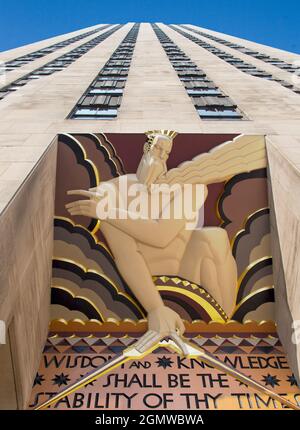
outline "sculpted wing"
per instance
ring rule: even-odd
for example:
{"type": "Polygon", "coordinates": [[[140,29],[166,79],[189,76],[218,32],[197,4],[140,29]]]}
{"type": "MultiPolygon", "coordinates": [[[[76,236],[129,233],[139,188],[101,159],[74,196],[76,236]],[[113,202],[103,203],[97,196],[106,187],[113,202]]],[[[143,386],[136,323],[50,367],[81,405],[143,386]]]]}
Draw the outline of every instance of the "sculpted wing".
{"type": "Polygon", "coordinates": [[[173,184],[177,183],[181,184],[188,183],[195,184],[197,183],[206,184],[225,181],[232,176],[243,172],[247,172],[266,167],[267,163],[266,157],[265,140],[264,136],[250,135],[240,135],[232,140],[224,143],[218,146],[207,153],[202,154],[195,157],[191,161],[184,162],[177,167],[170,170],[167,173],[159,182],[162,183],[173,184]]]}

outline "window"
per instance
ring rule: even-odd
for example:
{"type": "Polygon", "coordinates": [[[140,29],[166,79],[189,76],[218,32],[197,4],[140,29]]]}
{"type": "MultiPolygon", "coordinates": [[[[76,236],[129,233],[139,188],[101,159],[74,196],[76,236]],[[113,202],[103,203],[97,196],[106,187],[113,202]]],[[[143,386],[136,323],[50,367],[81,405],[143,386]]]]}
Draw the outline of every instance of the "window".
{"type": "MultiPolygon", "coordinates": [[[[249,65],[243,61],[231,55],[200,39],[195,38],[188,33],[184,32],[173,25],[170,25],[171,28],[202,47],[226,61],[245,73],[261,78],[274,81],[298,94],[300,93],[300,89],[293,85],[287,85],[288,83],[277,78],[271,74],[259,69],[253,65],[249,65]]],[[[260,60],[273,65],[274,66],[292,73],[300,71],[300,67],[295,66],[292,64],[271,56],[259,52],[231,42],[229,42],[221,38],[190,28],[185,25],[180,25],[180,27],[188,30],[194,33],[217,42],[260,60]]]]}
{"type": "Polygon", "coordinates": [[[91,89],[89,93],[90,94],[94,94],[111,95],[116,95],[120,96],[123,95],[123,90],[121,89],[91,89]]]}
{"type": "Polygon", "coordinates": [[[75,110],[74,114],[74,118],[87,119],[93,119],[96,117],[109,119],[110,118],[115,118],[117,115],[117,109],[101,109],[83,108],[79,108],[75,110]]]}
{"type": "Polygon", "coordinates": [[[4,98],[5,96],[9,94],[9,91],[4,91],[0,90],[0,100],[4,98]]]}
{"type": "Polygon", "coordinates": [[[207,118],[216,119],[231,119],[229,118],[236,119],[240,119],[243,117],[240,113],[233,109],[221,107],[213,107],[215,108],[209,107],[201,107],[203,108],[197,110],[201,118],[209,119],[207,118]]]}
{"type": "Polygon", "coordinates": [[[182,61],[180,62],[176,61],[172,61],[172,64],[174,68],[184,68],[182,69],[191,68],[196,68],[197,66],[192,62],[186,62],[182,61]]]}
{"type": "Polygon", "coordinates": [[[189,95],[196,96],[202,96],[217,95],[221,95],[222,93],[217,89],[188,89],[187,92],[189,95]]]}
{"type": "MultiPolygon", "coordinates": [[[[43,76],[51,75],[53,73],[61,70],[67,67],[78,58],[83,55],[95,46],[100,43],[107,38],[112,34],[122,27],[122,25],[118,25],[103,33],[90,41],[85,43],[77,48],[76,48],[69,53],[65,54],[54,60],[48,63],[44,66],[40,68],[33,71],[22,78],[15,81],[10,84],[2,89],[2,95],[1,100],[5,97],[15,91],[21,86],[25,85],[29,82],[33,80],[38,79],[43,76]]],[[[39,52],[31,54],[34,56],[40,56],[39,52]]],[[[108,24],[107,27],[111,27],[108,24]]],[[[106,27],[102,27],[102,29],[106,27]]]]}
{"type": "Polygon", "coordinates": [[[128,68],[124,69],[125,68],[115,68],[105,67],[102,71],[102,75],[105,76],[127,76],[128,74],[128,68]]]}
{"type": "Polygon", "coordinates": [[[194,69],[195,70],[191,69],[193,70],[179,70],[178,72],[178,76],[181,77],[185,77],[183,78],[189,77],[194,79],[196,77],[204,77],[205,75],[205,73],[197,69],[198,70],[194,69]]]}
{"type": "Polygon", "coordinates": [[[116,117],[122,100],[123,92],[128,74],[137,36],[140,24],[135,24],[115,51],[84,94],[79,100],[76,106],[69,116],[69,118],[80,119],[111,119],[116,117]]]}
{"type": "Polygon", "coordinates": [[[120,107],[121,97],[117,95],[104,94],[96,95],[92,95],[88,94],[78,103],[82,106],[95,106],[108,109],[111,108],[120,107]]]}
{"type": "Polygon", "coordinates": [[[17,58],[13,60],[6,62],[5,65],[8,71],[13,70],[39,58],[40,58],[59,49],[60,49],[89,36],[105,29],[112,26],[112,23],[107,25],[103,26],[91,31],[82,34],[63,41],[50,46],[31,53],[17,58]]]}
{"type": "MultiPolygon", "coordinates": [[[[190,58],[179,49],[172,41],[156,24],[152,24],[152,28],[156,34],[179,78],[182,82],[188,94],[191,98],[199,116],[204,119],[242,119],[243,116],[231,99],[224,94],[216,86],[196,64],[192,62],[190,58]]],[[[230,60],[233,57],[229,56],[230,60]]]]}
{"type": "Polygon", "coordinates": [[[125,82],[126,80],[126,78],[124,77],[119,77],[119,76],[111,78],[112,77],[105,77],[101,75],[101,78],[100,75],[96,82],[98,83],[99,82],[104,82],[106,81],[113,82],[111,81],[116,82],[125,82]]]}
{"type": "Polygon", "coordinates": [[[227,97],[223,96],[223,95],[219,96],[213,95],[215,96],[204,96],[198,97],[193,96],[193,101],[196,107],[207,107],[209,108],[222,107],[236,108],[236,105],[227,97]]]}

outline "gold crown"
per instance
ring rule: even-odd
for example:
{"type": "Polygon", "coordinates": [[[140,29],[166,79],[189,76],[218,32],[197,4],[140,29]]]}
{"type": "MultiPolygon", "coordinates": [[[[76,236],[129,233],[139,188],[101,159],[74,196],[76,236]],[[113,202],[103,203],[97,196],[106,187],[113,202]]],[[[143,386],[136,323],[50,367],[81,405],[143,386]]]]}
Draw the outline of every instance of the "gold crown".
{"type": "Polygon", "coordinates": [[[176,137],[178,133],[174,131],[170,130],[152,130],[150,131],[146,131],[145,133],[148,138],[147,140],[150,145],[151,145],[155,136],[158,135],[165,136],[172,140],[176,137]]]}

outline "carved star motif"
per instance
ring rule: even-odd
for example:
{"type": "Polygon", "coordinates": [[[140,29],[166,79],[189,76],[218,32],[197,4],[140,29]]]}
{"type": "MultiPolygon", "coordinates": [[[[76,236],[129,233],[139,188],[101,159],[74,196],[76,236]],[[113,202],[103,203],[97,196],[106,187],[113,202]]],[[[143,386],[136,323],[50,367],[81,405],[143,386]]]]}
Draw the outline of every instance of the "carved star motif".
{"type": "MultiPolygon", "coordinates": [[[[248,383],[247,385],[246,383],[239,380],[236,380],[239,382],[239,386],[245,385],[244,386],[248,387],[248,383]]],[[[250,377],[251,379],[251,375],[247,375],[249,379],[250,377]]]]}
{"type": "Polygon", "coordinates": [[[62,385],[67,385],[70,380],[70,379],[67,374],[66,376],[64,373],[62,373],[59,375],[56,374],[54,378],[52,379],[53,383],[53,385],[58,385],[60,387],[62,385]]]}
{"type": "Polygon", "coordinates": [[[268,374],[269,375],[263,376],[262,382],[264,382],[266,386],[269,385],[273,387],[281,385],[279,384],[280,380],[279,380],[276,375],[272,375],[268,374]]]}
{"type": "Polygon", "coordinates": [[[35,378],[34,380],[33,387],[37,385],[41,385],[43,384],[41,383],[45,381],[44,376],[38,373],[37,373],[35,378]]]}
{"type": "Polygon", "coordinates": [[[164,357],[159,357],[157,361],[156,362],[158,366],[159,367],[163,367],[165,369],[168,367],[172,367],[173,362],[170,357],[162,356],[164,357]]]}
{"type": "MultiPolygon", "coordinates": [[[[90,385],[90,386],[94,386],[94,382],[96,381],[91,381],[93,382],[90,382],[84,385],[84,389],[85,388],[90,385]]],[[[80,377],[82,378],[86,375],[81,374],[80,377]]]]}
{"type": "Polygon", "coordinates": [[[294,374],[290,375],[288,375],[287,382],[289,382],[291,386],[298,386],[298,384],[294,374]]]}

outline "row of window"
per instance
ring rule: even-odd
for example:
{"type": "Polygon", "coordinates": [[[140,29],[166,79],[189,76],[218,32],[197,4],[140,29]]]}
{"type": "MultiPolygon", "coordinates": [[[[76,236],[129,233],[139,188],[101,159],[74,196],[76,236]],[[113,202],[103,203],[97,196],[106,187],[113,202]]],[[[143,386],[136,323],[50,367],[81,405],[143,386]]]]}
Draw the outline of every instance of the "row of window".
{"type": "Polygon", "coordinates": [[[113,53],[109,59],[85,93],[79,100],[69,117],[75,119],[111,119],[117,117],[118,109],[121,104],[124,89],[128,75],[135,45],[139,30],[140,24],[134,24],[131,29],[118,47],[113,53]]]}
{"type": "Polygon", "coordinates": [[[43,76],[47,76],[62,70],[67,67],[83,55],[110,36],[115,32],[120,29],[123,25],[118,25],[105,32],[65,54],[53,60],[41,67],[27,74],[6,86],[0,89],[0,100],[24,86],[33,80],[38,79],[43,76]]]}
{"type": "MultiPolygon", "coordinates": [[[[195,43],[233,66],[243,72],[252,76],[258,77],[272,81],[274,81],[296,93],[300,94],[300,90],[298,87],[294,86],[292,82],[288,82],[277,78],[270,73],[258,68],[250,63],[247,63],[239,58],[232,55],[212,45],[207,42],[195,37],[188,33],[173,25],[168,26],[177,32],[195,43]]],[[[194,30],[188,29],[192,32],[194,30]]]]}
{"type": "Polygon", "coordinates": [[[180,50],[176,44],[155,24],[152,24],[152,28],[164,49],[169,59],[179,78],[182,82],[188,94],[191,98],[196,109],[200,117],[204,119],[241,119],[243,116],[234,102],[219,89],[207,76],[202,70],[198,68],[184,52],[180,50]]]}
{"type": "Polygon", "coordinates": [[[288,72],[293,73],[300,71],[300,67],[274,57],[259,52],[243,46],[226,40],[209,34],[205,32],[197,30],[190,28],[186,25],[181,25],[179,26],[193,32],[222,44],[234,49],[238,50],[243,53],[265,62],[273,65],[288,72]]]}
{"type": "Polygon", "coordinates": [[[33,52],[16,58],[12,60],[8,61],[4,63],[5,67],[5,72],[11,71],[23,66],[28,63],[45,56],[78,41],[82,40],[82,39],[92,35],[107,28],[112,26],[112,24],[108,24],[99,28],[65,40],[60,42],[38,50],[33,52]]]}

